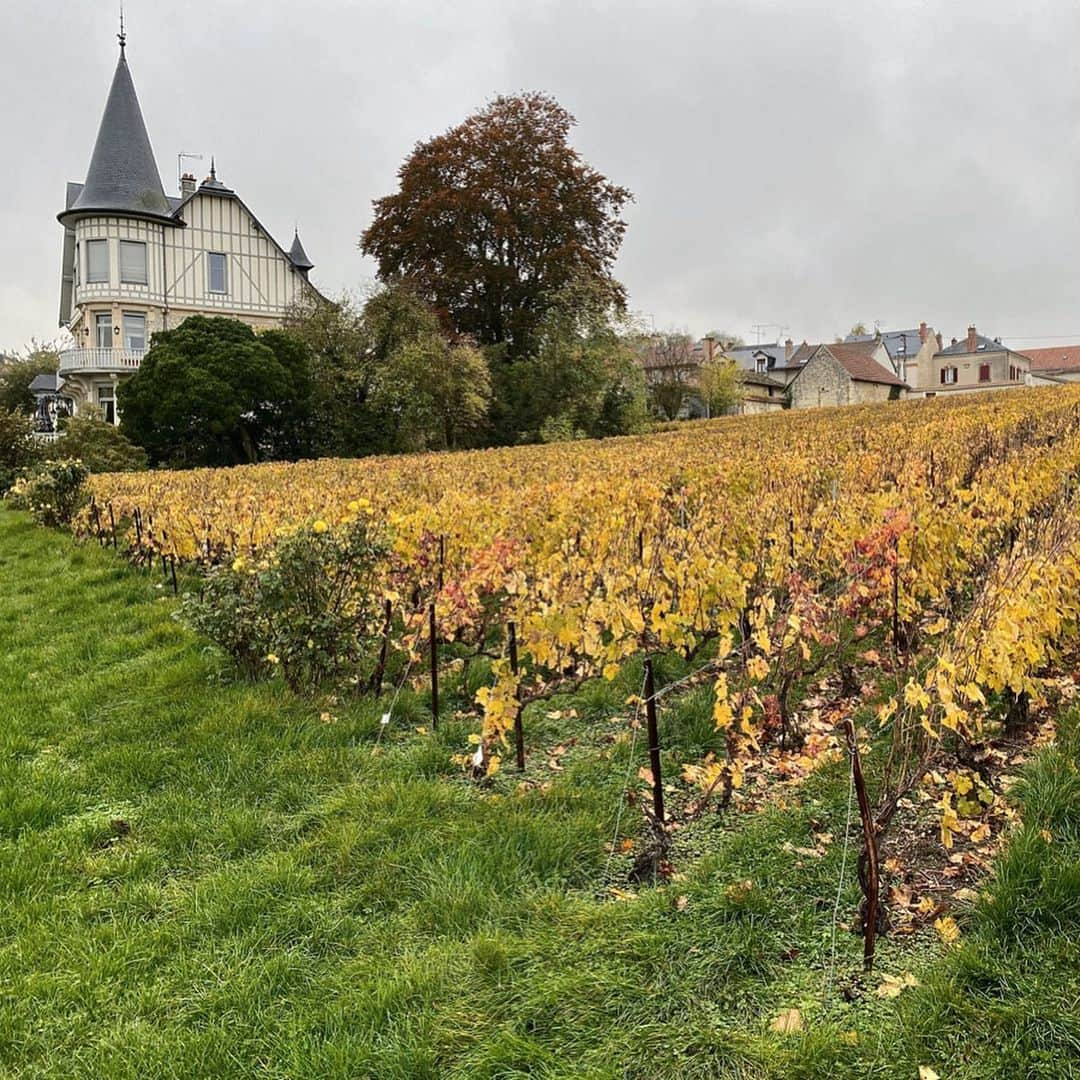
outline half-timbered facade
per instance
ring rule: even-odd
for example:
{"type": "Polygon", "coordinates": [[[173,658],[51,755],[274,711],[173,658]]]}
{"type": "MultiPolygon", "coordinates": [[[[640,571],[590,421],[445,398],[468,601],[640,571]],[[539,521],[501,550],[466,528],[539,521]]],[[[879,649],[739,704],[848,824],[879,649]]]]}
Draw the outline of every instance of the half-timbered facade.
{"type": "Polygon", "coordinates": [[[61,352],[59,374],[63,389],[77,411],[89,404],[99,407],[107,419],[117,423],[116,392],[118,381],[137,370],[153,333],[173,327],[194,313],[238,318],[258,329],[280,326],[289,307],[314,287],[307,278],[312,267],[297,234],[288,250],[278,243],[239,196],[217,178],[215,166],[202,184],[185,174],[178,196],[165,195],[127,62],[124,38],[121,34],[120,55],[84,184],[68,183],[65,209],[57,216],[64,227],[60,322],[74,337],[74,346],[61,352]]]}

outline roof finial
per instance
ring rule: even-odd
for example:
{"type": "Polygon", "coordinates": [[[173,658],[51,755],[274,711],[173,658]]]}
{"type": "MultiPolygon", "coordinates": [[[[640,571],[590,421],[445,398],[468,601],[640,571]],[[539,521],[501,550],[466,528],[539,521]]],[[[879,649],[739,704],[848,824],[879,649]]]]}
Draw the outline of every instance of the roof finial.
{"type": "Polygon", "coordinates": [[[210,175],[211,180],[216,180],[216,170],[215,159],[212,154],[211,164],[210,175]]]}
{"type": "Polygon", "coordinates": [[[125,30],[123,4],[121,0],[120,7],[120,33],[117,35],[120,46],[121,57],[125,57],[126,35],[125,30]]]}

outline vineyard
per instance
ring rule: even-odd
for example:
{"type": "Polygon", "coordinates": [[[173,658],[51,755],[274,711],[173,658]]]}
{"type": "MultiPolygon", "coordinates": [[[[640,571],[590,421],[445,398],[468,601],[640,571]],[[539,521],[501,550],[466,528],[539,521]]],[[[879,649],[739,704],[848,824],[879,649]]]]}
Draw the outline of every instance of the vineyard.
{"type": "MultiPolygon", "coordinates": [[[[631,705],[633,729],[647,719],[649,751],[657,750],[656,712],[666,692],[653,686],[653,657],[676,653],[690,665],[689,685],[711,684],[723,752],[686,765],[684,776],[699,789],[695,806],[730,804],[763,761],[783,755],[789,769],[814,768],[805,746],[851,757],[863,831],[859,866],[867,963],[871,962],[882,887],[879,849],[899,807],[917,785],[939,806],[941,842],[949,849],[957,835],[980,838],[1003,827],[985,732],[1024,725],[1080,633],[1080,387],[711,422],[649,437],[438,455],[93,477],[94,502],[76,521],[76,531],[113,539],[146,565],[200,564],[249,575],[272,563],[275,544],[300,530],[333,535],[362,519],[391,538],[377,591],[387,614],[379,684],[390,652],[414,670],[426,649],[435,686],[441,664],[486,656],[493,678],[478,694],[479,740],[462,762],[481,780],[509,749],[525,769],[522,708],[594,678],[615,679],[633,658],[646,658],[644,680],[631,705]],[[870,737],[889,747],[872,805],[859,761],[870,737]]],[[[647,848],[663,868],[667,829],[658,754],[652,756],[647,848]]]]}

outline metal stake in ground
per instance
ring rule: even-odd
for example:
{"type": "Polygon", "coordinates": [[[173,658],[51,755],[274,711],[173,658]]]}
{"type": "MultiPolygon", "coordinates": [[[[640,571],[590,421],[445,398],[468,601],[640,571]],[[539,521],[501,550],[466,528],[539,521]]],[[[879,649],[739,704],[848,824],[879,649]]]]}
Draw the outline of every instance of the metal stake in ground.
{"type": "Polygon", "coordinates": [[[430,665],[431,669],[431,708],[434,728],[438,726],[439,707],[438,692],[438,649],[436,615],[435,603],[433,601],[429,606],[430,665]]]}
{"type": "Polygon", "coordinates": [[[879,898],[879,874],[875,827],[872,817],[863,773],[854,724],[850,719],[845,719],[844,727],[851,759],[852,775],[857,797],[864,838],[864,851],[866,867],[865,877],[860,872],[860,883],[866,899],[866,907],[864,923],[864,967],[866,971],[872,970],[874,954],[879,898]]]}
{"type": "Polygon", "coordinates": [[[178,585],[176,573],[176,562],[175,555],[170,555],[170,567],[171,581],[174,595],[178,595],[178,585]]]}
{"type": "MultiPolygon", "coordinates": [[[[523,731],[522,706],[520,699],[520,687],[517,687],[515,692],[518,699],[514,722],[514,730],[516,754],[516,763],[519,771],[525,771],[525,755],[523,731]]],[[[509,621],[508,626],[508,647],[511,669],[516,681],[519,672],[516,633],[516,626],[514,621],[509,621]]]]}
{"type": "Polygon", "coordinates": [[[107,506],[109,515],[111,529],[112,543],[115,552],[118,550],[118,545],[116,533],[116,526],[112,503],[110,501],[107,506]]]}
{"type": "Polygon", "coordinates": [[[653,809],[657,824],[662,828],[664,821],[664,811],[663,792],[654,677],[652,657],[645,657],[645,688],[648,746],[653,785],[653,809]]]}

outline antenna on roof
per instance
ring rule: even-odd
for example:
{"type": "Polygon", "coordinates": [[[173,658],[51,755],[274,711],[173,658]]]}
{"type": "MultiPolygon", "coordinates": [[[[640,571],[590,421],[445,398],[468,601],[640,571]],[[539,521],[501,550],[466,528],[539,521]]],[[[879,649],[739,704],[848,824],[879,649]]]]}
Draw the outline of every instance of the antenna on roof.
{"type": "Polygon", "coordinates": [[[117,35],[120,46],[121,57],[125,55],[126,38],[124,19],[123,4],[121,0],[119,13],[120,17],[120,33],[117,35]]]}
{"type": "Polygon", "coordinates": [[[183,177],[183,165],[184,159],[203,160],[205,155],[188,152],[181,152],[177,155],[178,163],[178,188],[182,187],[183,177]]]}

